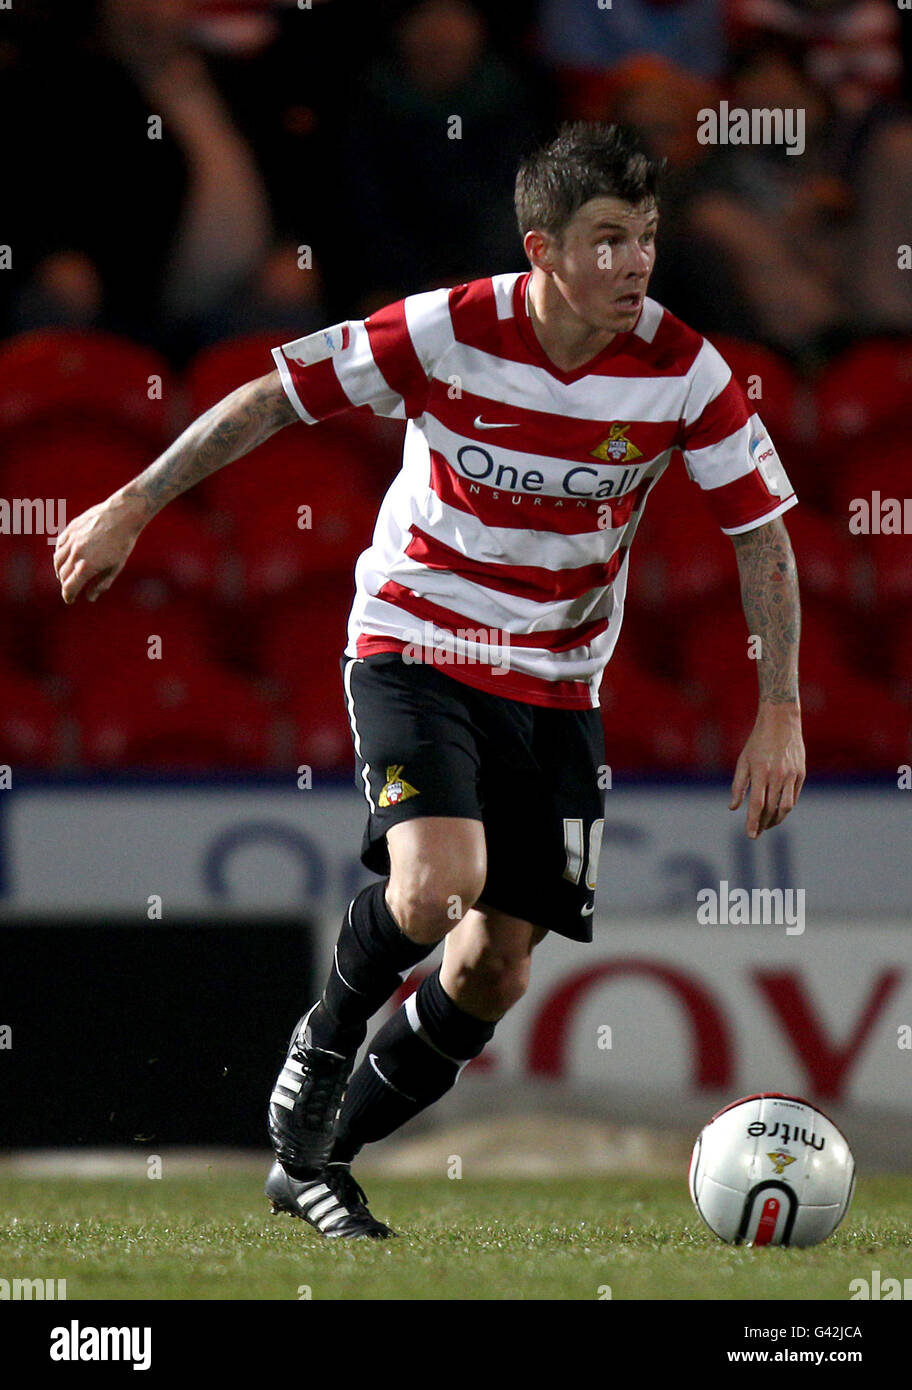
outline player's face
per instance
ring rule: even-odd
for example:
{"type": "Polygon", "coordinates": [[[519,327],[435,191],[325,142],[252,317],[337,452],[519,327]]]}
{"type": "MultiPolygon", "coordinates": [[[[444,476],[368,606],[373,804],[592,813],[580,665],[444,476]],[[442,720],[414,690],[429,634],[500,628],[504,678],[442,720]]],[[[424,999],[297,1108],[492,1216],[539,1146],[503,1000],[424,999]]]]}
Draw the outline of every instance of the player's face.
{"type": "Polygon", "coordinates": [[[654,202],[636,207],[617,198],[600,196],[589,201],[578,210],[559,240],[550,239],[550,256],[553,278],[567,304],[580,319],[594,328],[616,332],[625,332],[633,327],[640,311],[655,259],[655,238],[658,215],[654,202]]]}

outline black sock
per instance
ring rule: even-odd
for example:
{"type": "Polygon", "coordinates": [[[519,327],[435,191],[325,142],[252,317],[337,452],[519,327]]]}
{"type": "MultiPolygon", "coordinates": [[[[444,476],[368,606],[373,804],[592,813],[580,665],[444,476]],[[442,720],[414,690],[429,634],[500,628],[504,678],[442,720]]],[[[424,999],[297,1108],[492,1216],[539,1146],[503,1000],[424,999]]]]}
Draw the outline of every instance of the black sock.
{"type": "Polygon", "coordinates": [[[463,1011],[444,992],[437,970],[423,981],[416,992],[379,1031],[370,1046],[368,1056],[354,1074],[344,1100],[331,1157],[333,1162],[350,1162],[363,1144],[384,1138],[450,1090],[465,1063],[480,1054],[493,1035],[496,1023],[483,1021],[463,1011]]]}
{"type": "Polygon", "coordinates": [[[366,1035],[368,1020],[393,994],[413,967],[433,951],[434,945],[416,944],[401,931],[385,901],[386,880],[370,884],[350,904],[335,950],[333,964],[320,1002],[310,1015],[309,1024],[314,1045],[325,1049],[350,1053],[357,1050],[366,1035]]]}

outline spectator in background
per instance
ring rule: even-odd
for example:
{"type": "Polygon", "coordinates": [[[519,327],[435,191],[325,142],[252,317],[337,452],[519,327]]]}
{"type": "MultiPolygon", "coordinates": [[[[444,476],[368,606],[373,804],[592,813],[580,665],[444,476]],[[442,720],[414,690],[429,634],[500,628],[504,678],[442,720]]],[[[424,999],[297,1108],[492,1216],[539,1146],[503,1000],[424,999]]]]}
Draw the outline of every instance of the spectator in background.
{"type": "Polygon", "coordinates": [[[682,319],[704,326],[711,322],[718,331],[739,332],[743,320],[729,309],[734,297],[726,265],[720,257],[706,258],[704,246],[695,243],[686,219],[701,168],[710,152],[698,139],[699,111],[717,104],[722,87],[652,54],[629,59],[609,69],[605,76],[608,95],[602,118],[633,128],[648,155],[667,161],[661,188],[661,209],[658,239],[661,250],[651,282],[650,294],[682,319]]]}
{"type": "Polygon", "coordinates": [[[188,40],[195,8],[191,0],[100,0],[95,31],[82,35],[82,46],[55,50],[43,41],[40,57],[32,49],[31,68],[39,61],[54,102],[27,101],[33,120],[23,135],[29,149],[20,177],[29,179],[30,216],[21,223],[20,239],[30,274],[14,308],[14,328],[55,322],[106,327],[175,350],[176,344],[195,347],[209,317],[221,313],[262,265],[272,243],[273,225],[269,195],[250,146],[238,129],[204,61],[188,40]],[[153,122],[161,117],[160,138],[153,122]]]}
{"type": "Polygon", "coordinates": [[[898,246],[909,243],[912,223],[912,114],[903,92],[904,67],[898,7],[889,0],[732,0],[732,37],[738,45],[776,37],[787,40],[800,57],[803,73],[828,99],[832,114],[826,136],[833,169],[853,191],[853,215],[846,240],[842,279],[853,305],[852,322],[862,332],[893,331],[912,332],[912,273],[897,270],[898,246]]]}
{"type": "Polygon", "coordinates": [[[703,330],[735,331],[794,354],[825,355],[849,336],[887,330],[912,331],[912,283],[897,265],[897,254],[912,225],[912,125],[898,112],[884,124],[869,127],[868,140],[849,158],[844,115],[806,75],[801,53],[777,40],[763,40],[735,55],[729,105],[749,110],[766,108],[804,111],[806,128],[804,153],[792,156],[783,145],[719,146],[701,167],[688,211],[687,228],[697,243],[726,266],[736,294],[731,307],[742,321],[740,329],[709,322],[703,330]]]}
{"type": "Polygon", "coordinates": [[[903,70],[898,9],[890,0],[730,0],[730,37],[735,48],[745,47],[763,38],[779,38],[789,42],[801,53],[805,75],[827,94],[835,110],[845,116],[863,116],[882,100],[897,98],[901,91],[903,70]]]}
{"type": "Polygon", "coordinates": [[[412,290],[470,279],[492,263],[506,271],[521,265],[522,255],[511,197],[513,175],[520,156],[537,138],[529,95],[519,75],[490,49],[482,16],[465,0],[422,0],[396,26],[392,50],[368,66],[354,114],[348,123],[339,177],[344,213],[339,250],[348,261],[352,287],[361,298],[360,312],[412,290]]]}
{"type": "Polygon", "coordinates": [[[195,8],[190,0],[102,0],[102,35],[107,51],[128,76],[150,111],[160,115],[184,162],[185,184],[174,236],[165,264],[161,288],[162,304],[167,317],[178,320],[201,321],[235,292],[265,255],[271,241],[272,225],[268,194],[249,147],[240,136],[200,55],[189,45],[189,27],[195,8]]]}
{"type": "Polygon", "coordinates": [[[824,96],[803,74],[800,64],[780,44],[768,43],[742,53],[735,61],[728,99],[730,108],[799,110],[805,113],[804,153],[790,154],[785,144],[716,145],[699,169],[683,227],[708,264],[718,261],[726,268],[733,295],[730,323],[703,322],[703,331],[732,331],[797,355],[816,352],[852,326],[856,307],[843,278],[850,190],[833,170],[829,141],[830,115],[824,96]]]}
{"type": "Polygon", "coordinates": [[[907,115],[881,122],[870,132],[853,181],[855,192],[855,215],[846,253],[844,277],[853,286],[860,330],[868,333],[885,332],[912,333],[912,270],[899,268],[899,249],[912,244],[912,122],[907,115]]]}
{"type": "Polygon", "coordinates": [[[602,120],[611,95],[611,79],[608,70],[630,59],[648,55],[661,58],[702,79],[719,79],[723,75],[726,57],[726,43],[721,0],[614,0],[543,0],[539,23],[539,45],[542,56],[555,68],[562,94],[562,114],[569,119],[602,120]]]}

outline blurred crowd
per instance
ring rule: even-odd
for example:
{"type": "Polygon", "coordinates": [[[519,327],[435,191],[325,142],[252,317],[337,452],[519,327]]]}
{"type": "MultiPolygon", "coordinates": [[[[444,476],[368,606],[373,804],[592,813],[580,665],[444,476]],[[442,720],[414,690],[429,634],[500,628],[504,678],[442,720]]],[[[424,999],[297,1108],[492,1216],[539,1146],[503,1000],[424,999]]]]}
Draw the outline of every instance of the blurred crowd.
{"type": "Polygon", "coordinates": [[[174,362],[227,335],[273,327],[303,332],[411,292],[525,264],[511,209],[516,162],[564,117],[607,118],[633,126],[650,152],[668,159],[653,295],[703,331],[732,333],[811,361],[859,334],[912,331],[912,272],[897,269],[897,251],[912,227],[912,119],[900,11],[890,0],[506,0],[105,0],[63,8],[49,0],[19,0],[0,20],[0,111],[7,136],[5,236],[13,261],[0,290],[0,332],[55,325],[106,328],[158,347],[174,362]],[[738,108],[803,108],[807,148],[798,158],[781,145],[715,146],[698,142],[699,112],[724,100],[738,108]]]}
{"type": "MultiPolygon", "coordinates": [[[[223,470],[170,505],[143,534],[122,577],[99,605],[62,605],[47,536],[15,521],[15,501],[74,517],[141,471],[193,417],[272,365],[269,347],[423,289],[525,267],[511,203],[516,163],[568,117],[623,121],[666,166],[652,296],[716,343],[770,430],[802,503],[787,517],[803,584],[802,699],[811,772],[891,774],[912,748],[912,560],[907,535],[848,532],[859,490],[899,499],[909,492],[908,404],[912,390],[912,271],[901,260],[912,233],[912,128],[905,33],[892,0],[189,0],[18,0],[0,14],[0,104],[5,184],[0,225],[0,764],[49,769],[350,769],[353,751],[338,669],[354,567],[401,456],[402,423],[355,411],[313,427],[281,431],[239,466],[223,470]],[[700,112],[799,108],[805,115],[804,146],[702,144],[700,112]]],[[[756,708],[756,668],[746,657],[733,554],[676,460],[651,499],[634,547],[627,625],[600,692],[613,767],[652,774],[731,772],[756,708]]]]}

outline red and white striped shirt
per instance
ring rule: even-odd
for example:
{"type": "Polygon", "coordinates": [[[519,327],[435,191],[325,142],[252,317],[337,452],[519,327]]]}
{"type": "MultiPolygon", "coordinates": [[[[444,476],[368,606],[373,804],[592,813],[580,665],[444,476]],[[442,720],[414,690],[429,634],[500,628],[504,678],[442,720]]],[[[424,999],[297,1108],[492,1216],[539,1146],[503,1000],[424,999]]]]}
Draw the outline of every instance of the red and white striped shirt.
{"type": "Polygon", "coordinates": [[[272,350],[286,392],[302,420],[313,424],[351,407],[368,405],[379,415],[408,419],[402,465],[381,505],[371,545],[358,560],[346,655],[407,650],[413,659],[437,661],[455,678],[506,697],[559,708],[593,707],[622,622],[629,550],[647,495],[678,449],[725,533],[737,535],[775,518],[797,500],[768,435],[716,348],[648,297],[633,330],[618,334],[601,353],[573,372],[563,372],[543,353],[527,311],[528,272],[500,275],[405,298],[361,320],[340,324],[272,350]]]}

